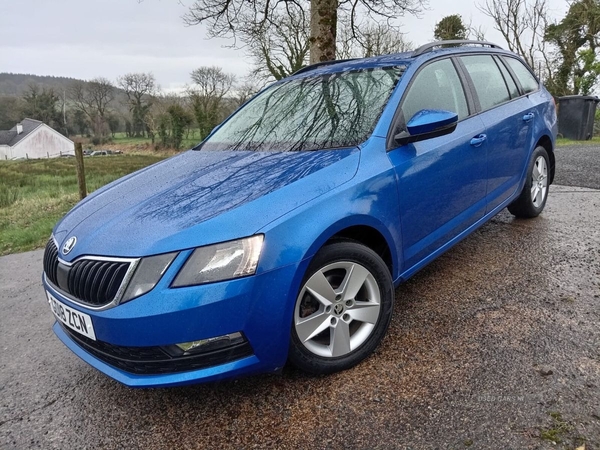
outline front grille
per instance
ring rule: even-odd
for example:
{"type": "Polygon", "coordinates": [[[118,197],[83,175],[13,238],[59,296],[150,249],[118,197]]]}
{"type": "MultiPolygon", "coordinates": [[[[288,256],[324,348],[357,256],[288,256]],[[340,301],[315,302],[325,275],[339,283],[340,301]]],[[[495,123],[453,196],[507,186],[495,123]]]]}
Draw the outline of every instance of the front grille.
{"type": "Polygon", "coordinates": [[[112,302],[115,298],[131,264],[125,261],[103,261],[92,259],[82,259],[76,262],[71,267],[60,262],[58,258],[58,249],[51,238],[46,247],[44,257],[44,271],[49,281],[60,290],[85,304],[96,307],[104,306],[112,302]]]}
{"type": "Polygon", "coordinates": [[[129,267],[129,263],[121,262],[113,262],[89,260],[81,260],[72,265],[68,273],[67,282],[68,292],[76,298],[94,306],[101,306],[110,303],[115,297],[129,267]]]}
{"type": "Polygon", "coordinates": [[[137,374],[163,374],[190,371],[225,364],[249,356],[253,354],[252,348],[247,340],[228,347],[196,355],[180,356],[172,356],[161,347],[132,347],[118,346],[100,341],[95,341],[77,333],[66,327],[61,323],[63,329],[76,344],[95,357],[112,366],[127,372],[137,374]]]}
{"type": "Polygon", "coordinates": [[[58,256],[58,250],[53,240],[54,239],[50,239],[46,246],[43,260],[44,270],[45,273],[48,278],[53,284],[58,285],[57,275],[58,263],[59,265],[58,256]]]}

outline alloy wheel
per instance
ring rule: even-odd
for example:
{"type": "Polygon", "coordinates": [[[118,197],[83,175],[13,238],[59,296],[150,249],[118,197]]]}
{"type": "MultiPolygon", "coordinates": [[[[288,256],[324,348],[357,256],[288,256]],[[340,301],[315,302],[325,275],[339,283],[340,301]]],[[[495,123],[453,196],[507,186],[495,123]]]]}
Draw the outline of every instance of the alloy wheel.
{"type": "Polygon", "coordinates": [[[548,186],[547,166],[546,159],[541,155],[536,158],[532,173],[531,194],[532,203],[537,209],[543,204],[546,194],[548,186]]]}
{"type": "Polygon", "coordinates": [[[301,343],[313,354],[323,357],[334,358],[346,355],[361,346],[371,335],[380,316],[381,302],[379,286],[370,271],[356,262],[340,261],[325,266],[318,270],[307,280],[299,294],[294,315],[295,330],[301,343]]]}

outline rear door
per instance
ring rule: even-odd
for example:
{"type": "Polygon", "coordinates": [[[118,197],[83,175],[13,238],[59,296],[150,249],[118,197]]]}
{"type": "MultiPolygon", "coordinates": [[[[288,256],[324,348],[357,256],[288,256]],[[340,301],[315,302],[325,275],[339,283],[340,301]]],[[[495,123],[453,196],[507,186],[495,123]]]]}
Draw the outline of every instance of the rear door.
{"type": "Polygon", "coordinates": [[[460,119],[455,131],[450,134],[398,147],[388,144],[388,155],[395,169],[399,192],[404,260],[404,270],[417,265],[483,216],[485,208],[487,161],[485,135],[485,127],[479,117],[472,115],[473,106],[468,97],[455,65],[451,57],[431,62],[416,73],[404,96],[392,129],[394,135],[406,129],[406,124],[414,114],[423,109],[440,109],[456,112],[460,119]]]}
{"type": "Polygon", "coordinates": [[[480,54],[460,56],[474,93],[476,106],[481,112],[480,116],[487,130],[488,142],[487,189],[487,212],[495,209],[518,189],[524,168],[527,163],[535,114],[532,103],[527,96],[522,96],[518,87],[507,69],[500,59],[491,55],[480,54]]]}

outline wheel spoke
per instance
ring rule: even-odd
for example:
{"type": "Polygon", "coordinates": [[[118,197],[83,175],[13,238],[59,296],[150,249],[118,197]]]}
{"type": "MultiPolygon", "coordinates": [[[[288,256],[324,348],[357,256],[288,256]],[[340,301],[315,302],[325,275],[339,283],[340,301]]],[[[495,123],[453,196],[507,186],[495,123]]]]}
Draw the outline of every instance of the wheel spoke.
{"type": "Polygon", "coordinates": [[[539,168],[538,170],[541,176],[546,174],[546,166],[545,159],[543,158],[539,158],[539,168]]]}
{"type": "Polygon", "coordinates": [[[321,303],[326,306],[331,305],[334,300],[335,300],[336,294],[334,290],[329,282],[324,275],[322,271],[318,271],[310,278],[306,284],[306,289],[321,303]]]}
{"type": "Polygon", "coordinates": [[[542,193],[542,189],[541,189],[538,187],[536,191],[536,194],[534,199],[534,203],[537,207],[541,201],[541,197],[540,199],[542,193]]]}
{"type": "Polygon", "coordinates": [[[536,202],[536,198],[538,194],[539,189],[536,182],[536,184],[532,187],[531,192],[531,196],[533,204],[534,203],[536,202]]]}
{"type": "Polygon", "coordinates": [[[329,327],[330,323],[330,315],[322,312],[313,314],[300,322],[297,322],[295,328],[299,338],[303,342],[310,340],[329,327]]]}
{"type": "Polygon", "coordinates": [[[341,292],[342,292],[343,300],[349,300],[354,299],[363,285],[366,279],[369,274],[368,270],[361,266],[356,264],[352,264],[346,272],[346,274],[340,286],[341,292]]]}
{"type": "Polygon", "coordinates": [[[538,166],[539,161],[536,161],[536,162],[533,169],[532,176],[533,180],[536,181],[539,179],[540,173],[538,166]]]}
{"type": "Polygon", "coordinates": [[[331,344],[331,351],[333,357],[341,356],[350,352],[351,351],[350,344],[350,335],[349,324],[342,320],[338,320],[336,327],[332,329],[331,344]]]}
{"type": "Polygon", "coordinates": [[[356,302],[354,306],[350,309],[347,312],[353,320],[356,320],[360,322],[364,322],[372,324],[376,323],[379,317],[380,305],[376,303],[364,302],[356,302]]]}

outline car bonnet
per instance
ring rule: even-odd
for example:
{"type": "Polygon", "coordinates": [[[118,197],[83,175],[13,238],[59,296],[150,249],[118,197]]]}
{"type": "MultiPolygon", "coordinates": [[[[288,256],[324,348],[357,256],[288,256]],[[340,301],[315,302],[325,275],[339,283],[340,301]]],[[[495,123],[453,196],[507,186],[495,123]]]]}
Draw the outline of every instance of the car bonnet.
{"type": "Polygon", "coordinates": [[[53,232],[59,248],[72,236],[77,236],[77,246],[67,255],[60,255],[64,260],[71,261],[82,255],[95,255],[137,257],[204,245],[250,235],[282,215],[351,179],[358,168],[359,152],[356,148],[304,152],[201,151],[189,151],[111,183],[82,201],[61,220],[53,232]]]}

